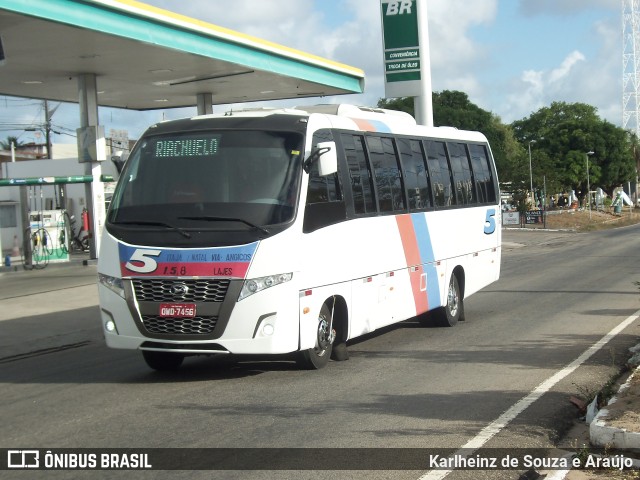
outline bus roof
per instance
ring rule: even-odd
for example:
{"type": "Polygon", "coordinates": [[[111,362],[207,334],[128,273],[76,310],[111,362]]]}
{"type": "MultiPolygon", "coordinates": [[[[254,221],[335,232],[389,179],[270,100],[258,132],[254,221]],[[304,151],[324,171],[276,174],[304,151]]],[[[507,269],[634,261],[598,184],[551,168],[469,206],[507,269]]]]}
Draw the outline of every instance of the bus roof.
{"type": "MultiPolygon", "coordinates": [[[[325,104],[321,105],[299,106],[292,108],[255,107],[229,111],[224,113],[211,114],[192,117],[190,121],[201,121],[209,119],[256,118],[264,118],[276,115],[281,116],[309,117],[313,115],[321,115],[325,117],[333,128],[370,132],[440,138],[445,139],[487,142],[486,138],[481,132],[461,130],[454,127],[429,127],[417,124],[414,118],[407,113],[393,110],[344,104],[325,104]]],[[[180,122],[176,120],[168,123],[180,122]]]]}

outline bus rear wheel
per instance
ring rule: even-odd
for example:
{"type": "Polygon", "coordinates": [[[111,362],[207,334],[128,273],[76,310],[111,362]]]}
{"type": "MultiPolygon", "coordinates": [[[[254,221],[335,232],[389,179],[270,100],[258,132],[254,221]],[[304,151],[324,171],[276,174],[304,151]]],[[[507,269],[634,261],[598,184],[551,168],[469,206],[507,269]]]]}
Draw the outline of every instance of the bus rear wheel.
{"type": "Polygon", "coordinates": [[[142,351],[143,357],[148,366],[153,369],[159,371],[167,371],[174,370],[180,367],[184,359],[184,355],[175,353],[152,351],[148,351],[142,351]]]}
{"type": "Polygon", "coordinates": [[[458,321],[464,318],[464,310],[462,294],[461,293],[458,280],[455,274],[453,274],[450,281],[447,294],[447,301],[446,305],[435,312],[436,319],[439,326],[452,327],[456,325],[458,321]]]}
{"type": "Polygon", "coordinates": [[[332,349],[333,335],[330,330],[331,326],[331,312],[326,304],[322,306],[318,317],[316,345],[312,348],[299,352],[297,362],[300,367],[311,370],[324,368],[327,364],[331,356],[332,349]]]}

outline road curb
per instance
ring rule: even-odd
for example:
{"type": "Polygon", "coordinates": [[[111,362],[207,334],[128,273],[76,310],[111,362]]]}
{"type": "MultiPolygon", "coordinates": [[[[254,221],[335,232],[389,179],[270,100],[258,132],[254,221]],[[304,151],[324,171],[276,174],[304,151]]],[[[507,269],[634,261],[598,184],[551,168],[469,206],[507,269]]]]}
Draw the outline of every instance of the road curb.
{"type": "MultiPolygon", "coordinates": [[[[640,431],[630,431],[622,428],[618,428],[607,425],[607,421],[609,412],[606,407],[599,411],[590,425],[590,441],[593,445],[603,447],[609,447],[623,450],[630,449],[640,449],[640,431]]],[[[637,375],[640,376],[640,366],[638,366],[623,385],[618,389],[618,394],[611,398],[607,405],[611,405],[617,402],[619,394],[629,388],[631,380],[637,375]]]]}

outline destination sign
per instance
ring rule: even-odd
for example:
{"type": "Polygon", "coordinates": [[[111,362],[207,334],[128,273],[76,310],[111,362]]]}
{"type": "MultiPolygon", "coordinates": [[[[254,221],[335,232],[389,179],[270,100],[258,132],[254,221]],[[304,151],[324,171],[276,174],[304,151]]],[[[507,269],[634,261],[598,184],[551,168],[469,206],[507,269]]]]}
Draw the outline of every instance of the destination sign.
{"type": "Polygon", "coordinates": [[[219,136],[212,137],[207,135],[207,137],[167,139],[158,140],[155,145],[154,156],[157,158],[172,157],[176,158],[187,157],[198,157],[215,155],[218,151],[219,145],[219,136]]]}

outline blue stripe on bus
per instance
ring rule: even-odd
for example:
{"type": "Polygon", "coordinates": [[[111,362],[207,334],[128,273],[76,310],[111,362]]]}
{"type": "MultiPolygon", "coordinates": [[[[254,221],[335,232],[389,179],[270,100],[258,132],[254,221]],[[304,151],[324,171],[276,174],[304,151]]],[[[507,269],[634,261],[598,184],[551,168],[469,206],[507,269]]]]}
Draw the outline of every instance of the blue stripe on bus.
{"type": "Polygon", "coordinates": [[[369,119],[364,119],[368,122],[374,127],[376,132],[385,133],[392,133],[392,132],[388,125],[382,121],[369,119]]]}
{"type": "Polygon", "coordinates": [[[441,306],[438,274],[435,263],[435,258],[431,238],[426,220],[425,213],[414,213],[411,217],[420,253],[421,260],[427,280],[427,293],[429,310],[441,306]]]}

